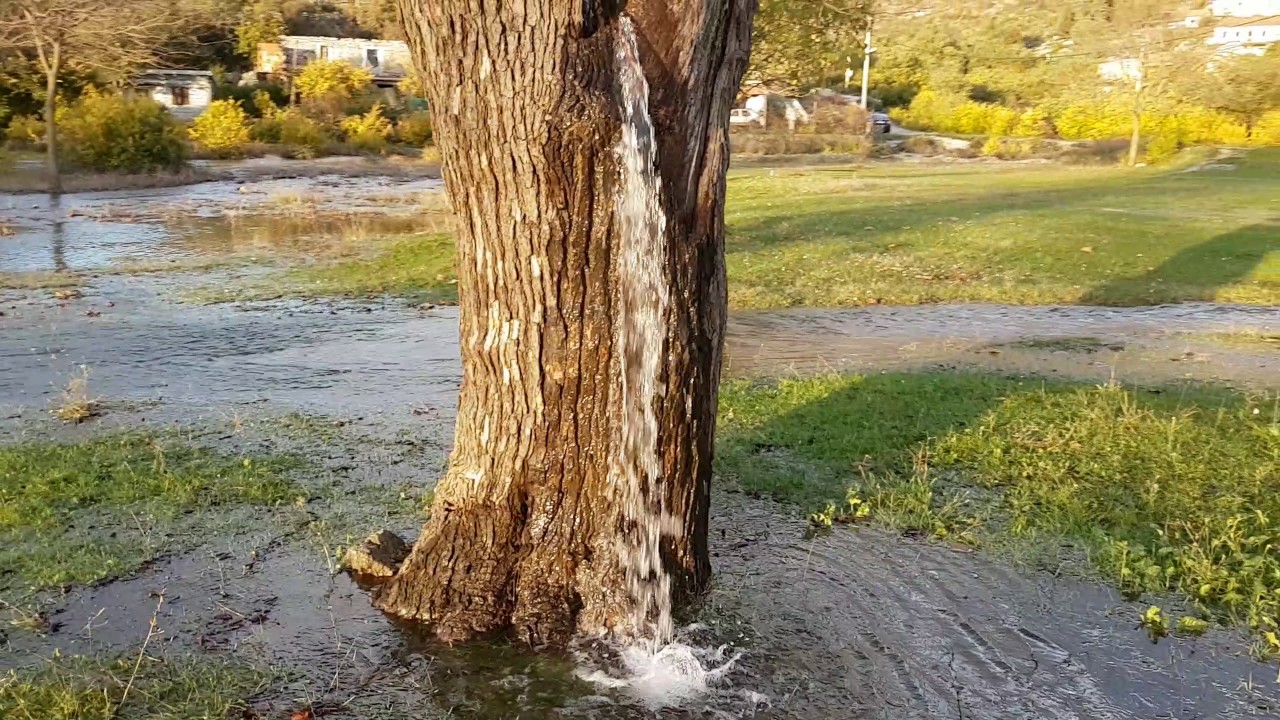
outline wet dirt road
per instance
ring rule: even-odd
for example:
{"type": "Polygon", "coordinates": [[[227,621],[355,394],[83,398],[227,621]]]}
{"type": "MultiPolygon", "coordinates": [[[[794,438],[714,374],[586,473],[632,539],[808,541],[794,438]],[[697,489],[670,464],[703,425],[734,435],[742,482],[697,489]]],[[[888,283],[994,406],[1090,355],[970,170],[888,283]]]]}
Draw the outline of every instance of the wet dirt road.
{"type": "MultiPolygon", "coordinates": [[[[1246,636],[1227,630],[1152,644],[1136,622],[1142,608],[1095,583],[1007,567],[983,556],[861,528],[810,540],[792,511],[739,495],[716,494],[712,535],[718,581],[708,611],[719,636],[747,650],[730,690],[703,704],[664,717],[874,718],[1115,719],[1277,717],[1276,668],[1250,660],[1246,636]],[[759,712],[734,692],[764,692],[771,708],[759,712]]],[[[338,418],[375,433],[409,429],[444,452],[448,445],[459,373],[455,308],[416,311],[395,303],[297,302],[204,306],[169,301],[188,275],[98,277],[78,300],[57,301],[42,291],[0,294],[0,435],[27,435],[78,365],[91,367],[91,391],[109,401],[148,401],[147,418],[185,423],[249,413],[300,411],[338,418]]],[[[57,603],[55,618],[66,629],[42,641],[14,640],[15,658],[57,647],[69,652],[124,646],[146,634],[154,591],[164,588],[171,600],[159,619],[175,652],[232,651],[295,672],[294,679],[262,704],[264,712],[283,712],[299,699],[342,706],[360,718],[475,717],[652,717],[647,712],[583,690],[564,659],[532,659],[511,649],[452,650],[429,644],[370,609],[366,593],[342,576],[330,578],[322,554],[279,529],[216,539],[197,552],[167,559],[135,578],[75,592],[57,603]]],[[[738,374],[773,374],[830,368],[863,370],[1003,363],[1010,343],[1032,338],[1089,337],[1080,350],[1033,344],[1027,352],[1066,353],[1062,375],[1089,374],[1102,354],[1183,341],[1183,333],[1276,332],[1277,312],[1266,308],[1199,306],[1126,310],[949,306],[734,316],[729,332],[729,371],[738,374]]],[[[1168,360],[1176,377],[1224,378],[1248,386],[1275,386],[1276,357],[1264,347],[1246,360],[1168,360]]],[[[322,450],[356,486],[374,481],[388,461],[359,441],[326,440],[322,450]]],[[[413,465],[394,477],[419,481],[434,470],[413,465]]],[[[1140,367],[1133,365],[1136,378],[1168,379],[1140,367]]]]}

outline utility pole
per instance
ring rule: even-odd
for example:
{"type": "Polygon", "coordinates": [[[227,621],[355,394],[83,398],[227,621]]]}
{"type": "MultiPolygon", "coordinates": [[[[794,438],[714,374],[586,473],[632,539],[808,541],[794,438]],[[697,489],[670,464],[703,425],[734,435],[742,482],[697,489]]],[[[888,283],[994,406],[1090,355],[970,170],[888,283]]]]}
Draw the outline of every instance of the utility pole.
{"type": "Polygon", "coordinates": [[[868,95],[869,89],[869,76],[872,52],[874,51],[872,47],[872,35],[871,26],[869,22],[865,37],[864,50],[864,56],[861,87],[861,106],[865,111],[869,111],[869,99],[868,95]]]}

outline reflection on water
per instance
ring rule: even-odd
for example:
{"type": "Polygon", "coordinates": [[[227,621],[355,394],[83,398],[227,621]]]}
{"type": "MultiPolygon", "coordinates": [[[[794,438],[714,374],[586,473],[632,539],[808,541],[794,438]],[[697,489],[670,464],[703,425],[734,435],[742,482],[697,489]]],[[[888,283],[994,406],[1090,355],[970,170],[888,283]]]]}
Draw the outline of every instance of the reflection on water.
{"type": "Polygon", "coordinates": [[[53,196],[0,195],[0,219],[16,231],[0,240],[0,272],[90,271],[137,263],[158,264],[211,260],[254,253],[270,254],[309,251],[308,245],[321,242],[321,252],[332,249],[332,242],[356,242],[370,236],[403,233],[437,227],[439,222],[424,222],[422,213],[440,186],[436,180],[395,181],[388,178],[318,178],[261,181],[252,183],[221,182],[176,188],[53,196]]]}

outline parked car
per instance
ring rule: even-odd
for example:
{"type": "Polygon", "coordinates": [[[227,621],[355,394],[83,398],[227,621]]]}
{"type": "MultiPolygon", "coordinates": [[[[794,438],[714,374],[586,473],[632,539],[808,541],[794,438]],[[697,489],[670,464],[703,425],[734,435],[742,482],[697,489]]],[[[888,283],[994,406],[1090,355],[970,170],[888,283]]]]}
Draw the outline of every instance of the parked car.
{"type": "Polygon", "coordinates": [[[877,112],[872,114],[872,123],[876,132],[887,134],[892,131],[892,125],[890,117],[884,113],[877,112]]]}
{"type": "Polygon", "coordinates": [[[760,120],[758,115],[754,110],[739,108],[731,109],[730,122],[731,125],[742,125],[759,124],[760,120]]]}

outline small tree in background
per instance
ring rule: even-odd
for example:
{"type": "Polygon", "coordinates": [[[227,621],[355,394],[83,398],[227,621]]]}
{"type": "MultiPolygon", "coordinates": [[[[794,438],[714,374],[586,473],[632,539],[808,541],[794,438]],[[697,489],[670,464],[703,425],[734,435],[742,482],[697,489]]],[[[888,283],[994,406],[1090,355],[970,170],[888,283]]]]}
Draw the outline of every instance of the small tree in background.
{"type": "Polygon", "coordinates": [[[186,161],[186,151],[182,126],[163,106],[150,99],[102,93],[90,89],[73,104],[59,108],[57,115],[67,141],[60,152],[73,168],[104,172],[140,173],[179,169],[186,161]]]}
{"type": "Polygon", "coordinates": [[[236,30],[236,50],[252,62],[256,57],[258,46],[263,43],[273,43],[278,41],[280,36],[286,33],[285,17],[279,0],[254,0],[245,4],[241,21],[236,30]]]}
{"type": "Polygon", "coordinates": [[[43,114],[50,193],[61,193],[61,181],[59,163],[57,101],[61,81],[68,72],[99,73],[116,77],[153,62],[163,43],[183,31],[202,7],[198,1],[180,7],[166,0],[129,0],[125,2],[109,2],[102,0],[3,0],[0,4],[0,49],[32,56],[45,80],[43,114]]]}
{"type": "Polygon", "coordinates": [[[251,124],[249,115],[236,100],[217,100],[210,104],[208,108],[194,120],[189,132],[190,138],[206,150],[218,157],[231,157],[239,155],[250,139],[251,124]]]}
{"type": "Polygon", "coordinates": [[[341,128],[348,141],[361,150],[372,151],[379,151],[384,150],[393,131],[392,123],[383,115],[381,103],[374,105],[366,114],[347,117],[342,121],[341,128]]]}

